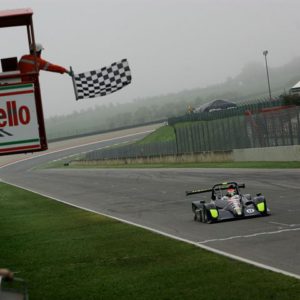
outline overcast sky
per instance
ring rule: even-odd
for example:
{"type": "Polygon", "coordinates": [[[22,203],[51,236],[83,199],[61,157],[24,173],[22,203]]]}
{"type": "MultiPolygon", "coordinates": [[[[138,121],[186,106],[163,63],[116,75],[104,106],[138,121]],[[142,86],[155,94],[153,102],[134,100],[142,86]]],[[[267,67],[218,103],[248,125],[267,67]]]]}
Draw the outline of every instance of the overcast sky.
{"type": "MultiPolygon", "coordinates": [[[[133,80],[129,86],[111,95],[87,100],[75,101],[72,82],[70,76],[47,72],[41,72],[40,80],[42,92],[45,117],[70,113],[98,105],[126,101],[158,95],[172,93],[222,82],[228,78],[236,76],[247,63],[254,62],[264,63],[263,50],[269,50],[268,61],[270,67],[277,67],[285,64],[295,57],[300,56],[300,41],[299,37],[300,21],[300,0],[294,0],[83,0],[0,0],[0,10],[32,7],[36,42],[41,42],[45,49],[42,56],[49,61],[67,67],[72,66],[76,73],[97,69],[127,57],[131,68],[133,80]]],[[[0,29],[1,47],[1,57],[21,56],[28,48],[25,28],[0,29]]]]}

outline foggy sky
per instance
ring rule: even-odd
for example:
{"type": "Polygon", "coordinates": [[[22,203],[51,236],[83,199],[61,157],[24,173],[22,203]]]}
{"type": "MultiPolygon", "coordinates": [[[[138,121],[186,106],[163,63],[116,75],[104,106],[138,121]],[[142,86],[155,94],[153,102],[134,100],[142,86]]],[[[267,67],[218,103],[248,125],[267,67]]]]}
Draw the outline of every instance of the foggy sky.
{"type": "MultiPolygon", "coordinates": [[[[225,81],[229,76],[234,77],[241,71],[244,65],[250,62],[264,63],[263,50],[269,50],[268,61],[270,68],[284,65],[295,57],[300,56],[300,41],[299,37],[300,19],[300,0],[147,0],[0,0],[0,10],[31,7],[34,13],[33,17],[36,42],[41,42],[44,47],[43,58],[51,62],[69,68],[71,65],[76,73],[97,69],[123,58],[127,58],[132,72],[132,83],[123,89],[108,96],[85,100],[75,101],[71,77],[64,75],[41,71],[40,79],[45,117],[70,113],[98,105],[129,101],[140,98],[178,92],[187,89],[202,87],[225,81]]],[[[28,51],[25,27],[21,28],[0,29],[1,47],[1,57],[20,56],[28,51]]]]}

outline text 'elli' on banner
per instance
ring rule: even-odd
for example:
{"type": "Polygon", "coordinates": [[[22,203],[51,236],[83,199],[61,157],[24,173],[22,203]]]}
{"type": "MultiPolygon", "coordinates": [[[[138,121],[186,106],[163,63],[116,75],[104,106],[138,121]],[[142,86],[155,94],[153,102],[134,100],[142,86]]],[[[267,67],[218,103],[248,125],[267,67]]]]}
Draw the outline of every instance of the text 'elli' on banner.
{"type": "Polygon", "coordinates": [[[104,96],[112,93],[122,88],[130,83],[132,78],[131,73],[127,59],[122,59],[121,61],[115,62],[110,65],[111,66],[104,67],[98,70],[95,70],[72,75],[76,99],[77,100],[96,97],[100,96],[104,96]]]}

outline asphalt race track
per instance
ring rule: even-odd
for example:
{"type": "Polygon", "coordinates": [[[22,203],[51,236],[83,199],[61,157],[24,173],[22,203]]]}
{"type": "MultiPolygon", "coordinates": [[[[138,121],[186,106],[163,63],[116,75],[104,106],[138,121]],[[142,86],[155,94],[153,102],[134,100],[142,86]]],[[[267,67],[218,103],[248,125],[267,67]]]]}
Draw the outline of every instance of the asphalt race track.
{"type": "Polygon", "coordinates": [[[0,176],[2,180],[72,204],[136,223],[162,232],[212,248],[286,272],[300,278],[300,199],[300,174],[299,170],[264,170],[242,169],[120,169],[47,169],[35,168],[40,164],[74,154],[143,136],[142,134],[93,143],[79,148],[75,147],[62,151],[33,156],[32,159],[21,161],[1,167],[0,176]],[[260,192],[266,196],[272,215],[268,217],[257,218],[213,224],[204,224],[193,221],[193,215],[191,209],[191,201],[200,195],[185,197],[185,190],[211,187],[214,183],[227,181],[232,181],[246,184],[245,192],[254,194],[260,192]]]}

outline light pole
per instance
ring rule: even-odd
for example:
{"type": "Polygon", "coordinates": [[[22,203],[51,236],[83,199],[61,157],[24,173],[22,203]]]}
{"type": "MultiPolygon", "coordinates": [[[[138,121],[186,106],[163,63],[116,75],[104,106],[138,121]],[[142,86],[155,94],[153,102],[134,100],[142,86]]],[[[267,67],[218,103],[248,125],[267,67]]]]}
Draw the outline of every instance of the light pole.
{"type": "Polygon", "coordinates": [[[268,83],[269,95],[270,100],[272,100],[271,93],[270,85],[269,74],[268,70],[267,57],[268,52],[266,49],[264,52],[263,50],[263,54],[265,57],[265,62],[266,66],[267,78],[268,83]]]}

